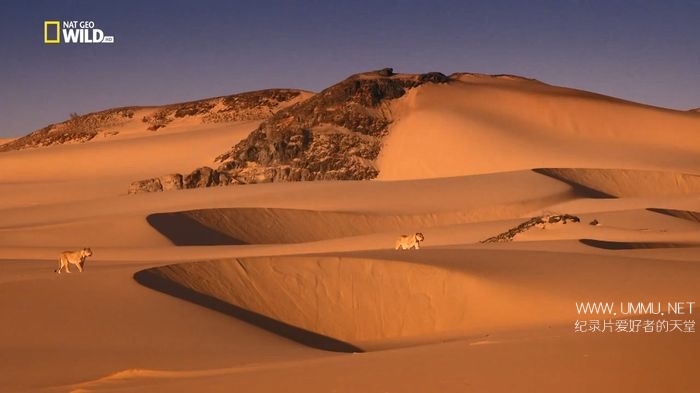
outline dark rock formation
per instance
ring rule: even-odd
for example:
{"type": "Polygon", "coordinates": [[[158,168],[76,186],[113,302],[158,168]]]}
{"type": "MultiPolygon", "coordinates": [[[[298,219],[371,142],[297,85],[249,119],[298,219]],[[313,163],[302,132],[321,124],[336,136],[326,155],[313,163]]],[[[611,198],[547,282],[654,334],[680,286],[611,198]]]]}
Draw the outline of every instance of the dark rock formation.
{"type": "Polygon", "coordinates": [[[221,162],[220,171],[229,172],[243,183],[277,181],[322,180],[358,180],[375,178],[378,173],[373,163],[380,151],[382,137],[386,135],[392,117],[385,102],[404,96],[407,90],[425,83],[445,83],[450,80],[444,74],[434,73],[418,75],[395,75],[391,69],[384,69],[379,71],[355,75],[326,89],[309,99],[277,113],[230,150],[216,159],[221,162]]]}
{"type": "Polygon", "coordinates": [[[195,170],[184,178],[184,184],[185,188],[189,188],[208,187],[214,185],[214,180],[216,177],[214,174],[215,171],[209,167],[202,167],[195,170]]]}
{"type": "Polygon", "coordinates": [[[389,77],[394,75],[393,68],[385,68],[378,71],[379,76],[385,77],[389,77]]]}
{"type": "MultiPolygon", "coordinates": [[[[387,69],[354,75],[307,99],[279,111],[270,117],[244,139],[216,159],[221,164],[217,169],[201,168],[184,177],[183,188],[205,187],[225,185],[291,181],[336,180],[361,180],[374,178],[379,174],[374,163],[380,152],[382,139],[388,132],[388,128],[392,120],[388,102],[401,97],[409,90],[426,83],[447,83],[451,79],[438,72],[415,75],[394,74],[392,69],[387,69]]],[[[189,113],[195,109],[188,107],[181,109],[189,113]]]]}
{"type": "Polygon", "coordinates": [[[418,80],[422,83],[445,83],[449,82],[450,78],[445,75],[439,72],[431,72],[429,73],[421,74],[418,80]]]}
{"type": "Polygon", "coordinates": [[[209,167],[202,167],[197,169],[185,176],[176,173],[162,176],[157,178],[153,178],[132,182],[129,189],[129,194],[133,194],[147,192],[154,192],[196,188],[218,186],[223,186],[240,183],[235,179],[231,178],[230,174],[215,170],[209,167]]]}
{"type": "Polygon", "coordinates": [[[567,225],[567,222],[580,223],[580,218],[576,216],[567,214],[563,214],[561,215],[550,215],[540,216],[529,219],[516,227],[512,228],[507,231],[482,241],[480,243],[505,242],[511,242],[515,236],[528,230],[535,226],[543,228],[548,224],[562,223],[567,225]]]}

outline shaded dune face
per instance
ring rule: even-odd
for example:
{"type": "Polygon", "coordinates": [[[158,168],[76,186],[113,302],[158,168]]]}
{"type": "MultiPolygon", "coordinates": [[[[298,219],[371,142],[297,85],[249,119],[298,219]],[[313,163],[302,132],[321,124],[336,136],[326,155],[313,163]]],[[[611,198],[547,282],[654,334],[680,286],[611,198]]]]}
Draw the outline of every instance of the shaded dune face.
{"type": "Polygon", "coordinates": [[[580,242],[585,245],[597,248],[609,250],[623,250],[646,249],[680,248],[700,247],[700,242],[693,243],[671,242],[627,242],[609,241],[590,239],[581,239],[580,242]]]}
{"type": "MultiPolygon", "coordinates": [[[[215,208],[166,213],[151,214],[147,218],[148,223],[176,245],[224,245],[247,244],[281,244],[309,242],[394,231],[397,235],[414,233],[418,230],[443,226],[477,222],[489,213],[490,219],[499,218],[491,209],[442,212],[403,215],[399,214],[375,214],[359,212],[336,212],[294,209],[272,208],[215,208]]],[[[514,210],[522,214],[549,201],[557,200],[558,196],[554,195],[549,199],[544,199],[530,204],[526,204],[503,211],[503,215],[514,210]]]]}
{"type": "Polygon", "coordinates": [[[338,256],[293,256],[226,259],[179,264],[148,269],[137,273],[134,277],[144,285],[200,304],[239,318],[286,337],[317,348],[338,351],[369,351],[471,337],[485,337],[494,332],[527,328],[546,329],[570,324],[582,317],[576,314],[575,302],[620,298],[650,301],[658,298],[692,296],[697,284],[697,265],[691,262],[648,261],[600,256],[593,260],[574,254],[523,252],[516,258],[506,251],[484,250],[462,255],[446,250],[423,250],[407,253],[366,251],[338,256]],[[588,286],[574,285],[583,281],[597,288],[593,297],[588,286]],[[562,256],[572,263],[561,263],[562,256]]]}
{"type": "Polygon", "coordinates": [[[174,245],[187,245],[191,246],[202,245],[236,245],[247,244],[242,241],[207,226],[201,223],[185,213],[163,213],[161,214],[153,214],[146,217],[147,222],[170,240],[174,245]]]}
{"type": "Polygon", "coordinates": [[[700,212],[683,210],[672,209],[652,208],[648,208],[647,210],[658,213],[687,220],[692,222],[696,222],[700,223],[700,212]]]}
{"type": "Polygon", "coordinates": [[[364,258],[315,257],[283,257],[279,258],[235,259],[166,266],[137,273],[135,278],[142,284],[223,312],[309,346],[331,351],[358,352],[456,338],[463,334],[469,334],[472,304],[496,294],[496,287],[464,274],[454,274],[447,269],[412,263],[364,258]]]}
{"type": "Polygon", "coordinates": [[[666,171],[657,171],[618,169],[568,168],[542,168],[534,170],[538,173],[543,174],[565,182],[575,187],[582,187],[610,197],[675,196],[696,194],[700,193],[700,175],[666,171]]]}

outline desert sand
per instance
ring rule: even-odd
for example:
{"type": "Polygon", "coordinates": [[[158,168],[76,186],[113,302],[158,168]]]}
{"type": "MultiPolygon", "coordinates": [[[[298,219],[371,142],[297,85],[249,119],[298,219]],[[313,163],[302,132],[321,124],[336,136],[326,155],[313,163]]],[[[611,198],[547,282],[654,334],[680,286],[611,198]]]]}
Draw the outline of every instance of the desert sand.
{"type": "MultiPolygon", "coordinates": [[[[254,184],[127,195],[130,181],[212,165],[216,156],[256,128],[260,120],[202,124],[193,120],[152,133],[126,124],[119,134],[90,141],[0,153],[0,385],[3,391],[80,392],[120,391],[373,392],[589,392],[593,391],[684,392],[698,390],[695,375],[700,344],[698,333],[576,333],[576,320],[609,319],[577,314],[576,302],[700,302],[700,117],[694,113],[663,109],[520,78],[463,74],[448,84],[423,84],[390,103],[394,118],[377,162],[379,179],[367,181],[324,181],[254,184]],[[511,242],[481,243],[534,217],[566,213],[580,217],[580,223],[553,223],[517,234],[511,242]],[[58,252],[90,246],[95,254],[85,264],[85,273],[56,274],[58,252]],[[394,251],[397,236],[421,231],[426,236],[420,250],[394,251]]],[[[645,320],[661,317],[636,313],[634,318],[645,320]]],[[[678,319],[695,320],[695,314],[678,315],[678,319]]]]}

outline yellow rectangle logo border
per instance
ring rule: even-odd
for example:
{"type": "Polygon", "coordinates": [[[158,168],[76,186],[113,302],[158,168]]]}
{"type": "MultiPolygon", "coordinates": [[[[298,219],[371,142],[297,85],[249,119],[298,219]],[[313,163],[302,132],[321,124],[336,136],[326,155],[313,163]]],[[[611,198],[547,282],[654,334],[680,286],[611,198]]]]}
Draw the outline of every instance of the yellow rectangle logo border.
{"type": "Polygon", "coordinates": [[[47,44],[60,44],[61,42],[60,29],[60,21],[44,21],[44,43],[47,44]],[[49,39],[48,36],[48,32],[49,26],[56,26],[56,38],[54,39],[49,39]]]}

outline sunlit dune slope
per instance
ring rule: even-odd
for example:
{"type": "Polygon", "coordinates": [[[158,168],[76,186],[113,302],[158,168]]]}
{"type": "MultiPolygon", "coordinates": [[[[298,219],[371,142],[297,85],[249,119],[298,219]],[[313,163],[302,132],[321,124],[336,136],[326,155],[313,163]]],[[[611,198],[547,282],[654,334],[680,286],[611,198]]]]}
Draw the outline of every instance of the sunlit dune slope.
{"type": "Polygon", "coordinates": [[[534,81],[515,78],[503,78],[466,74],[446,84],[426,84],[410,90],[405,96],[392,102],[392,112],[395,118],[378,159],[379,179],[399,179],[458,175],[549,167],[604,168],[664,170],[695,174],[700,173],[700,119],[695,114],[652,107],[567,88],[557,87],[534,81]]]}

